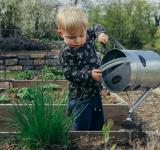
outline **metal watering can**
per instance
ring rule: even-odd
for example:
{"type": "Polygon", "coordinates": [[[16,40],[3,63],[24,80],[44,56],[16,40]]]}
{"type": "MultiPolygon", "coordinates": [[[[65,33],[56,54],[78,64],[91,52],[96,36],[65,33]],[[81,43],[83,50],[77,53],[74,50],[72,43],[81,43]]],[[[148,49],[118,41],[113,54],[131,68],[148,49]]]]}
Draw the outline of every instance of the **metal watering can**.
{"type": "Polygon", "coordinates": [[[101,66],[100,68],[102,71],[102,82],[105,87],[110,91],[114,92],[118,92],[130,90],[135,90],[143,88],[145,91],[139,99],[133,104],[129,110],[127,120],[123,121],[122,126],[127,129],[131,129],[136,127],[136,125],[133,121],[132,116],[133,111],[137,108],[144,99],[152,90],[160,85],[160,56],[159,54],[152,51],[134,50],[127,50],[116,40],[111,36],[108,38],[118,47],[112,49],[105,54],[102,60],[101,66]]]}

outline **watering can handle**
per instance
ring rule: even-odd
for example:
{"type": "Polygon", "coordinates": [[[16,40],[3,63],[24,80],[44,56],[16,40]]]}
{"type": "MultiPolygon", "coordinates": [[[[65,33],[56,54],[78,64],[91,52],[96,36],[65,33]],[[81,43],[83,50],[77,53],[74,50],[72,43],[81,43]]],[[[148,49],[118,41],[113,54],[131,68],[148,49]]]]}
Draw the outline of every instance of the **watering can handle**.
{"type": "Polygon", "coordinates": [[[102,72],[110,68],[119,64],[121,64],[130,63],[129,59],[125,57],[120,57],[122,58],[118,58],[113,60],[109,62],[104,64],[100,67],[99,68],[102,72]]]}
{"type": "Polygon", "coordinates": [[[114,37],[109,34],[108,33],[109,39],[109,41],[113,42],[120,50],[126,50],[124,46],[119,43],[118,40],[114,38],[114,37]]]}

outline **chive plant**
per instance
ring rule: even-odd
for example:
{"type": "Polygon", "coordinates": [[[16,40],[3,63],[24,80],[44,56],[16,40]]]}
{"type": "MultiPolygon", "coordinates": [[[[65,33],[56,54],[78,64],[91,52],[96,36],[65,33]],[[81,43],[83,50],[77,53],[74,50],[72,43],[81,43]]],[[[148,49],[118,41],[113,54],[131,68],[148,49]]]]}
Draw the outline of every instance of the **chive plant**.
{"type": "Polygon", "coordinates": [[[35,150],[43,148],[48,149],[51,147],[53,148],[57,146],[65,148],[69,143],[69,130],[70,130],[73,118],[72,115],[68,116],[66,112],[65,114],[66,106],[64,102],[64,98],[55,103],[50,93],[44,92],[44,91],[43,87],[39,86],[40,87],[36,87],[32,88],[33,93],[32,94],[32,100],[27,100],[28,97],[24,97],[27,99],[23,101],[21,101],[21,104],[17,102],[15,103],[14,108],[14,115],[16,119],[15,122],[19,132],[19,134],[17,135],[22,147],[28,150],[35,150]]]}

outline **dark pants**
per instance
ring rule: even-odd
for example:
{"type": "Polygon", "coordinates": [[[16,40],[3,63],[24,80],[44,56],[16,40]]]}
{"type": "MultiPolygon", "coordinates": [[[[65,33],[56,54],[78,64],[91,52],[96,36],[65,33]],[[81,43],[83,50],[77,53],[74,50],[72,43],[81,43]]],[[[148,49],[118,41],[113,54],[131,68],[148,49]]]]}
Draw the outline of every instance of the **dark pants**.
{"type": "Polygon", "coordinates": [[[103,111],[101,97],[99,96],[94,96],[96,97],[91,97],[91,98],[79,101],[73,100],[69,100],[68,105],[68,110],[69,114],[72,114],[74,118],[73,125],[74,130],[88,130],[92,131],[97,130],[101,130],[104,123],[104,120],[103,111]]]}

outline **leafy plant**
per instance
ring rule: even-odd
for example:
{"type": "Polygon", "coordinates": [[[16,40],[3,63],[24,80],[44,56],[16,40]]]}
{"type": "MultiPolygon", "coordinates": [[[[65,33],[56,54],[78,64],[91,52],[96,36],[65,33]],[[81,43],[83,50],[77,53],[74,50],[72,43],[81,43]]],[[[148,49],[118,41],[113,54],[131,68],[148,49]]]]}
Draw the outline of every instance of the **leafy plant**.
{"type": "Polygon", "coordinates": [[[33,91],[32,100],[29,104],[28,96],[24,98],[27,100],[22,101],[22,105],[18,104],[20,103],[15,103],[14,109],[15,123],[15,124],[20,132],[21,133],[17,135],[21,143],[21,147],[22,147],[28,150],[35,150],[49,148],[47,149],[55,148],[57,144],[58,145],[64,148],[69,142],[69,135],[68,133],[70,129],[72,122],[72,116],[69,117],[65,112],[66,106],[67,105],[62,105],[62,101],[60,101],[55,104],[54,105],[54,101],[50,95],[50,93],[44,95],[44,91],[43,87],[35,87],[31,90],[33,91]]]}
{"type": "Polygon", "coordinates": [[[45,90],[51,91],[56,89],[60,86],[56,84],[46,84],[41,87],[45,90]]]}
{"type": "Polygon", "coordinates": [[[31,101],[33,97],[33,95],[34,93],[32,88],[28,88],[24,87],[26,88],[22,88],[18,90],[17,97],[22,100],[26,100],[31,101]]]}
{"type": "MultiPolygon", "coordinates": [[[[104,138],[105,144],[105,149],[107,149],[107,145],[109,140],[109,135],[110,129],[111,129],[113,125],[113,122],[110,118],[107,123],[107,124],[108,125],[104,124],[102,130],[104,138]]],[[[115,145],[113,145],[111,149],[114,150],[115,148],[114,149],[115,145]]]]}
{"type": "Polygon", "coordinates": [[[6,92],[9,93],[14,93],[18,91],[18,89],[16,88],[10,88],[6,89],[6,92]]]}
{"type": "Polygon", "coordinates": [[[59,69],[55,68],[50,68],[50,67],[46,65],[44,68],[43,73],[43,79],[46,80],[58,80],[63,79],[63,74],[62,73],[59,69]]]}
{"type": "Polygon", "coordinates": [[[3,96],[0,96],[0,103],[7,103],[9,101],[9,97],[5,95],[1,95],[3,96]]]}
{"type": "Polygon", "coordinates": [[[29,70],[26,70],[22,72],[17,75],[16,79],[20,80],[24,80],[33,79],[34,78],[33,71],[29,70]]]}
{"type": "Polygon", "coordinates": [[[43,72],[43,79],[46,80],[55,80],[55,76],[52,72],[49,66],[45,66],[43,72]]]}

